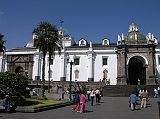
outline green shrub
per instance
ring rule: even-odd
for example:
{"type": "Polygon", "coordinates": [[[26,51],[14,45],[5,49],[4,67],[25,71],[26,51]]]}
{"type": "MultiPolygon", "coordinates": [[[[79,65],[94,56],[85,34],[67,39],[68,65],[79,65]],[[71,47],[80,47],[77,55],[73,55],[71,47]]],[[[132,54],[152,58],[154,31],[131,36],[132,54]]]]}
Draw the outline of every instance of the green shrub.
{"type": "Polygon", "coordinates": [[[10,96],[9,97],[12,99],[10,100],[14,100],[13,96],[14,97],[15,96],[19,98],[18,101],[22,96],[26,96],[26,90],[27,82],[27,78],[19,74],[8,72],[1,72],[0,75],[0,98],[3,98],[6,94],[10,96]]]}

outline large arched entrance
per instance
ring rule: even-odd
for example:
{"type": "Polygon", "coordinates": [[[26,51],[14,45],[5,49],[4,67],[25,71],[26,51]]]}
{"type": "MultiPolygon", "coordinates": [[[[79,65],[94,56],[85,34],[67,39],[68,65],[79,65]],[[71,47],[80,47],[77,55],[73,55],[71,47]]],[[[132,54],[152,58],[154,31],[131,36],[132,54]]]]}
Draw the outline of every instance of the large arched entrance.
{"type": "Polygon", "coordinates": [[[146,74],[145,61],[142,57],[138,56],[134,56],[136,57],[132,57],[129,61],[128,68],[128,84],[133,85],[145,85],[146,83],[146,74]]]}

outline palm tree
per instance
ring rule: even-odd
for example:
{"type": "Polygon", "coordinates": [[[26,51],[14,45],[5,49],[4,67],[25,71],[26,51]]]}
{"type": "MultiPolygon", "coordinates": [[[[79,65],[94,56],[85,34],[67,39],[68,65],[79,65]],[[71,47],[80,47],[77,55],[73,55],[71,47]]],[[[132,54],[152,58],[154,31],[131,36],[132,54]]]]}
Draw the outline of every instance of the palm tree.
{"type": "Polygon", "coordinates": [[[61,43],[60,37],[58,33],[58,31],[54,26],[54,30],[56,31],[54,35],[52,36],[52,40],[50,42],[48,46],[49,61],[49,68],[48,73],[49,71],[48,76],[49,81],[48,88],[48,92],[50,92],[50,74],[51,76],[50,72],[51,74],[50,69],[51,61],[52,59],[53,61],[52,56],[54,57],[55,53],[55,51],[58,51],[59,55],[61,53],[62,45],[62,41],[61,43]]]}
{"type": "Polygon", "coordinates": [[[4,54],[6,47],[5,48],[4,43],[7,42],[3,40],[4,35],[0,34],[0,52],[3,52],[4,54]]]}
{"type": "Polygon", "coordinates": [[[40,50],[42,52],[43,56],[42,73],[42,97],[44,97],[45,91],[45,87],[44,89],[45,83],[45,57],[48,51],[49,53],[49,78],[50,76],[50,65],[51,55],[55,53],[53,52],[58,49],[58,51],[61,47],[61,41],[60,41],[57,28],[51,24],[47,22],[42,22],[33,30],[33,34],[37,36],[36,37],[34,40],[34,46],[40,50]]]}
{"type": "MultiPolygon", "coordinates": [[[[5,53],[4,55],[5,52],[6,46],[5,48],[4,43],[7,41],[3,40],[4,35],[0,34],[0,56],[1,54],[4,58],[5,56],[4,57],[5,53]]],[[[3,73],[4,69],[3,70],[4,66],[4,61],[2,59],[2,66],[3,68],[1,70],[3,73]]]]}

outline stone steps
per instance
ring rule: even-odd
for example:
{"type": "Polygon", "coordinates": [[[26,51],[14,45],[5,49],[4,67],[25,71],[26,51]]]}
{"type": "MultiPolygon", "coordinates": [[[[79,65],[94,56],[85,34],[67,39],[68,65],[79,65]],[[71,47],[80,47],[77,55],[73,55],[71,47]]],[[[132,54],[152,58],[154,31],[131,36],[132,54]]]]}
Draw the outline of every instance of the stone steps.
{"type": "Polygon", "coordinates": [[[104,96],[113,97],[128,97],[135,88],[140,89],[146,88],[149,93],[149,96],[152,97],[154,96],[154,92],[153,90],[159,86],[156,85],[107,85],[103,87],[103,94],[104,96]]]}

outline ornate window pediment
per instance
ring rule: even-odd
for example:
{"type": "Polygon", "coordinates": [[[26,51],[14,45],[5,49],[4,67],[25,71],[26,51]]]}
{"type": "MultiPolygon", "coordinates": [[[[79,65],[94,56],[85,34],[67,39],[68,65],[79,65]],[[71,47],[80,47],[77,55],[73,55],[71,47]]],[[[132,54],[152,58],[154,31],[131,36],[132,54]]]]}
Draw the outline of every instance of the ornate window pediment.
{"type": "Polygon", "coordinates": [[[7,62],[32,62],[33,60],[33,55],[8,55],[7,58],[7,62]]]}
{"type": "Polygon", "coordinates": [[[105,38],[104,38],[102,42],[102,45],[109,45],[110,43],[109,39],[105,38]]]}
{"type": "Polygon", "coordinates": [[[87,41],[86,40],[82,38],[82,39],[79,40],[79,46],[86,46],[87,45],[87,41]]]}

